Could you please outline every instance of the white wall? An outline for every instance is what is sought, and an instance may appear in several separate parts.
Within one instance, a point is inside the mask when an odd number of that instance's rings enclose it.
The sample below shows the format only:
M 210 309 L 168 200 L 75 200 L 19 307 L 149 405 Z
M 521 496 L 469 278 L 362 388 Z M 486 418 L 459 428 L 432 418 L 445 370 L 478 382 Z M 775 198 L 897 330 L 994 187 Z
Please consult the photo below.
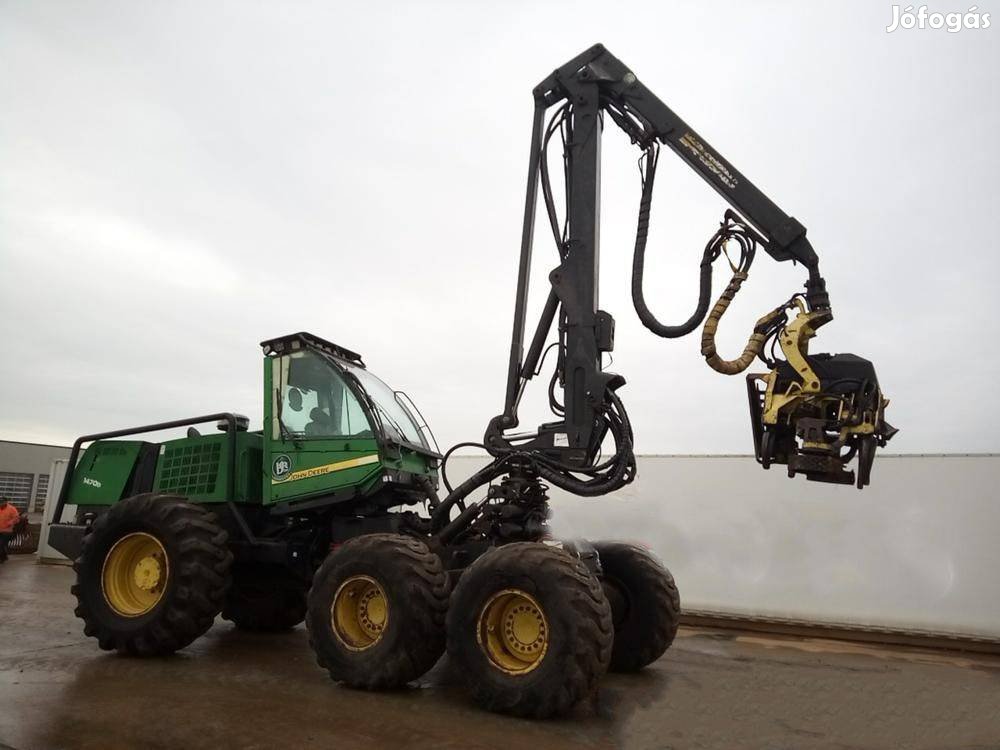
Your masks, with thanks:
M 70 562 L 66 557 L 48 544 L 49 525 L 55 521 L 53 517 L 59 494 L 65 477 L 68 459 L 56 459 L 51 462 L 50 471 L 50 482 L 44 510 L 38 548 L 36 554 L 40 562 Z M 68 504 L 64 507 L 60 521 L 72 522 L 75 517 L 77 506 Z
M 586 499 L 553 490 L 553 527 L 559 536 L 637 541 L 654 549 L 676 576 L 685 609 L 949 633 L 1000 638 L 1000 503 L 995 498 L 1000 480 L 1000 456 L 879 456 L 874 467 L 872 485 L 864 490 L 787 479 L 781 466 L 765 472 L 748 456 L 640 456 L 637 481 L 610 497 Z M 486 461 L 481 457 L 455 456 L 449 462 L 449 477 L 454 485 Z M 48 509 L 53 507 L 65 468 L 65 460 L 53 462 Z M 58 559 L 61 555 L 44 547 L 43 557 Z
M 33 475 L 29 498 L 25 509 L 29 512 L 36 512 L 38 508 L 37 501 L 43 497 L 39 495 L 40 476 L 48 474 L 53 459 L 69 457 L 70 448 L 59 446 L 0 440 L 0 472 L 10 472 Z
M 782 466 L 765 472 L 749 457 L 640 456 L 637 481 L 610 497 L 583 499 L 553 490 L 553 527 L 560 536 L 624 539 L 648 544 L 664 561 L 677 578 L 685 609 L 1000 637 L 1000 503 L 996 498 L 1000 475 L 1000 455 L 983 456 L 879 456 L 874 467 L 872 485 L 864 490 L 787 479 Z M 454 457 L 449 463 L 449 479 L 464 478 L 485 461 L 478 457 Z

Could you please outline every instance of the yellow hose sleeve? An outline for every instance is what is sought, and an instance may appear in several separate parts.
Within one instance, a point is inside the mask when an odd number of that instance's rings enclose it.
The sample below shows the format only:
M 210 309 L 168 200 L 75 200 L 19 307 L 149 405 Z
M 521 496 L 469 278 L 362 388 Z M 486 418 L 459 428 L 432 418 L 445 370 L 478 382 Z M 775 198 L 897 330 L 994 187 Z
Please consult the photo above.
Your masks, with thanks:
M 769 320 L 774 317 L 775 312 L 770 312 L 759 320 L 754 332 L 750 337 L 741 356 L 734 360 L 724 360 L 718 355 L 715 343 L 715 338 L 720 320 L 747 277 L 745 272 L 737 271 L 708 315 L 703 327 L 701 352 L 709 366 L 718 372 L 728 375 L 739 374 L 748 368 L 755 358 L 762 350 L 768 335 L 761 331 Z

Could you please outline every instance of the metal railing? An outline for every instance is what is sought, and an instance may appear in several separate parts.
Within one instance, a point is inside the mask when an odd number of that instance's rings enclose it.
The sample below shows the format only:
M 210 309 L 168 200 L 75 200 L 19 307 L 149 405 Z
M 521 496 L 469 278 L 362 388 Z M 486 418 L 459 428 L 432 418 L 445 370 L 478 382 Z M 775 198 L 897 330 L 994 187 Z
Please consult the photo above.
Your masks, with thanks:
M 234 505 L 235 487 L 238 454 L 237 447 L 238 417 L 233 413 L 225 412 L 131 428 L 81 436 L 74 443 L 68 460 L 66 472 L 52 517 L 52 524 L 62 523 L 62 516 L 70 491 L 80 454 L 83 445 L 97 440 L 123 437 L 212 422 L 226 421 L 228 427 L 228 440 L 230 469 L 228 473 L 226 503 L 240 527 L 242 533 L 251 544 L 256 543 L 256 539 L 242 515 Z

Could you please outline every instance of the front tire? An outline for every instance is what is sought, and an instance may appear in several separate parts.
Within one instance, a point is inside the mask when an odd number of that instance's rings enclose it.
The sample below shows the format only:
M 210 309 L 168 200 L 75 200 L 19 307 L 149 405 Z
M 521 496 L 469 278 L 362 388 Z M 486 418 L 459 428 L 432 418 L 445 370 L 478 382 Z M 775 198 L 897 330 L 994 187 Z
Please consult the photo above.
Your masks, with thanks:
M 486 552 L 464 572 L 455 589 L 448 614 L 448 652 L 480 704 L 491 711 L 541 718 L 566 712 L 581 699 L 593 693 L 610 660 L 613 636 L 610 607 L 597 579 L 578 558 L 561 549 L 538 543 L 511 543 Z
M 420 540 L 397 534 L 370 534 L 350 539 L 329 555 L 316 573 L 309 594 L 306 621 L 310 642 L 320 666 L 327 670 L 331 678 L 350 687 L 375 690 L 400 687 L 424 674 L 437 662 L 445 648 L 444 620 L 448 605 L 448 581 L 440 560 Z
M 648 551 L 632 545 L 613 542 L 602 542 L 595 545 L 601 562 L 603 587 L 611 605 L 614 623 L 614 641 L 610 669 L 616 672 L 635 672 L 660 658 L 673 642 L 678 628 L 681 610 L 679 593 L 671 573 Z
M 81 552 L 73 566 L 78 578 L 70 591 L 78 598 L 75 614 L 84 621 L 84 634 L 96 638 L 101 649 L 139 656 L 163 655 L 182 649 L 208 630 L 219 612 L 228 586 L 232 555 L 227 546 L 228 536 L 211 512 L 178 496 L 143 494 L 119 502 L 97 518 L 90 533 L 84 537 Z

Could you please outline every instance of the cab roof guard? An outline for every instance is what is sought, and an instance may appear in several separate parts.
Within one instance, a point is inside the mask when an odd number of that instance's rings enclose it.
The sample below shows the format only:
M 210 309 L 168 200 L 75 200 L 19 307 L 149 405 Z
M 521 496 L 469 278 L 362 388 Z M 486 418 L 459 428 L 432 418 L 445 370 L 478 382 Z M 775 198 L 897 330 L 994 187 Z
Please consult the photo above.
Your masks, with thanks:
M 307 347 L 318 349 L 355 364 L 361 367 L 365 367 L 360 354 L 326 340 L 313 334 L 303 331 L 263 341 L 260 344 L 266 357 L 278 356 Z

